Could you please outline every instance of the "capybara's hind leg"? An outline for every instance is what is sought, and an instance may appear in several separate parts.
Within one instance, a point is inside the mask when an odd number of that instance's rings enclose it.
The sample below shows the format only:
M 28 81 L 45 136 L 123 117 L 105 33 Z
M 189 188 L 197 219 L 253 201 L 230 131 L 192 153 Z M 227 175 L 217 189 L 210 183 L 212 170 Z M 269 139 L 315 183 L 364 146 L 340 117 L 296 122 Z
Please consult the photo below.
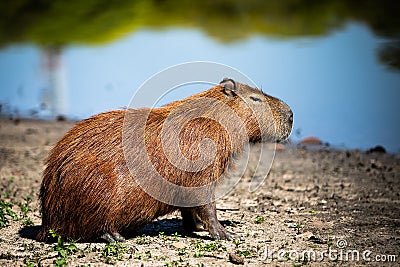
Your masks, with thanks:
M 229 240 L 233 240 L 235 236 L 234 234 L 227 231 L 220 223 L 217 219 L 215 201 L 214 203 L 210 203 L 206 205 L 197 207 L 195 209 L 196 214 L 205 225 L 213 239 L 222 240 L 222 239 Z
M 118 232 L 114 232 L 110 234 L 111 233 L 106 232 L 100 237 L 103 239 L 107 242 L 109 243 L 124 242 L 125 242 L 125 238 L 121 236 Z
M 200 221 L 196 214 L 196 208 L 181 208 L 182 222 L 184 230 L 188 232 L 198 231 L 202 231 L 206 230 L 204 223 Z

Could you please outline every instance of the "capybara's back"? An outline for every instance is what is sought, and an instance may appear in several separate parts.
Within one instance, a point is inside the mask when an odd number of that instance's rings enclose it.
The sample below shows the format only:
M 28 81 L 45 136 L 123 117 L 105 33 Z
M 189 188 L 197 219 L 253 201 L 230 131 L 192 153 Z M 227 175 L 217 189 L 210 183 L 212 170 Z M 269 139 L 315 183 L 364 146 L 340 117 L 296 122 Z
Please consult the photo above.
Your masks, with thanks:
M 194 230 L 200 224 L 209 231 L 213 238 L 228 239 L 232 237 L 220 224 L 216 218 L 214 202 L 194 207 L 181 207 L 158 200 L 145 192 L 134 177 L 140 177 L 151 186 L 157 186 L 151 180 L 157 175 L 140 169 L 146 159 L 140 156 L 141 142 L 128 136 L 128 141 L 123 143 L 123 133 L 124 125 L 134 133 L 141 117 L 146 118 L 143 136 L 146 153 L 156 172 L 171 183 L 187 187 L 200 186 L 216 180 L 225 172 L 232 156 L 239 153 L 243 148 L 243 139 L 239 136 L 230 136 L 226 129 L 209 116 L 222 112 L 210 103 L 202 110 L 203 114 L 185 124 L 176 136 L 166 136 L 171 140 L 178 139 L 179 149 L 184 157 L 193 161 L 200 157 L 202 152 L 200 148 L 204 139 L 214 140 L 216 154 L 209 165 L 196 171 L 181 168 L 168 160 L 169 145 L 162 145 L 163 127 L 166 122 L 182 121 L 187 112 L 173 112 L 195 98 L 202 105 L 201 99 L 212 99 L 222 103 L 231 109 L 243 122 L 248 141 L 253 142 L 285 140 L 289 136 L 292 125 L 292 113 L 285 103 L 260 91 L 226 78 L 221 84 L 201 93 L 156 109 L 135 109 L 119 110 L 102 113 L 77 123 L 54 147 L 48 157 L 40 192 L 42 219 L 42 227 L 37 236 L 38 241 L 48 241 L 49 230 L 54 230 L 58 235 L 75 240 L 86 241 L 102 238 L 109 242 L 122 241 L 121 232 L 130 231 L 177 209 L 181 210 L 185 229 Z M 267 103 L 271 110 L 264 114 L 258 106 L 260 101 Z M 125 121 L 127 113 L 133 114 L 138 120 Z M 123 144 L 131 149 L 133 157 L 124 153 Z M 173 191 L 166 191 L 164 195 L 173 195 Z M 244 132 L 237 130 L 236 135 Z

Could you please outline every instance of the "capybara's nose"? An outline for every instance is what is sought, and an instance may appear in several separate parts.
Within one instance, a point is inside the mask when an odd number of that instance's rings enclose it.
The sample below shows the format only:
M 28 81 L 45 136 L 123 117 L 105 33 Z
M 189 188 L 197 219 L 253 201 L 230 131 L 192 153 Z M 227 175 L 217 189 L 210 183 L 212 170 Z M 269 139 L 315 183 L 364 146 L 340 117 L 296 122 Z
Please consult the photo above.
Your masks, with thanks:
M 288 116 L 288 120 L 287 118 L 288 122 L 288 124 L 289 122 L 291 126 L 293 123 L 293 112 L 290 110 L 289 109 Z

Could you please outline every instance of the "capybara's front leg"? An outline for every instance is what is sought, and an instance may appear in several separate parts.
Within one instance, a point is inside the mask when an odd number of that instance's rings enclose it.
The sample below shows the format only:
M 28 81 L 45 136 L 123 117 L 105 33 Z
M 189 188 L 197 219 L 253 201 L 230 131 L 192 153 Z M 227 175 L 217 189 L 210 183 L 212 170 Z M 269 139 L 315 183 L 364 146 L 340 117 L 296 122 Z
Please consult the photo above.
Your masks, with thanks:
M 215 202 L 213 202 L 206 205 L 197 207 L 195 208 L 196 214 L 205 225 L 213 239 L 221 240 L 225 239 L 226 240 L 233 240 L 234 238 L 234 234 L 227 231 L 220 223 L 217 218 L 216 211 L 216 207 Z

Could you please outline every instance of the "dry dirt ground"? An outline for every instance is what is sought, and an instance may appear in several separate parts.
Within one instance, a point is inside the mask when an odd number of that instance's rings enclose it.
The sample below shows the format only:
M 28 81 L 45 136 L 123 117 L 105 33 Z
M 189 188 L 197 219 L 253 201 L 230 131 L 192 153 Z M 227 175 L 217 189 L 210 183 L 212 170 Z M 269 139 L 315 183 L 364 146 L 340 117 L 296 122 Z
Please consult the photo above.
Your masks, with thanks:
M 251 171 L 255 167 L 250 165 L 245 175 L 236 188 L 217 202 L 219 218 L 228 230 L 237 234 L 241 238 L 234 241 L 212 241 L 205 231 L 188 236 L 182 229 L 179 213 L 163 217 L 132 234 L 125 243 L 117 244 L 71 242 L 60 239 L 58 243 L 48 244 L 36 242 L 34 237 L 41 223 L 38 196 L 44 159 L 54 143 L 72 126 L 72 122 L 55 122 L 28 120 L 13 121 L 2 118 L 0 127 L 0 266 L 45 266 L 66 264 L 72 266 L 106 266 L 111 264 L 121 266 L 229 266 L 243 262 L 247 266 L 261 266 L 268 263 L 274 266 L 333 266 L 337 265 L 354 266 L 400 266 L 400 156 L 378 153 L 367 154 L 359 151 L 338 151 L 330 148 L 310 149 L 290 147 L 277 151 L 272 168 L 262 187 L 251 193 L 248 189 Z

